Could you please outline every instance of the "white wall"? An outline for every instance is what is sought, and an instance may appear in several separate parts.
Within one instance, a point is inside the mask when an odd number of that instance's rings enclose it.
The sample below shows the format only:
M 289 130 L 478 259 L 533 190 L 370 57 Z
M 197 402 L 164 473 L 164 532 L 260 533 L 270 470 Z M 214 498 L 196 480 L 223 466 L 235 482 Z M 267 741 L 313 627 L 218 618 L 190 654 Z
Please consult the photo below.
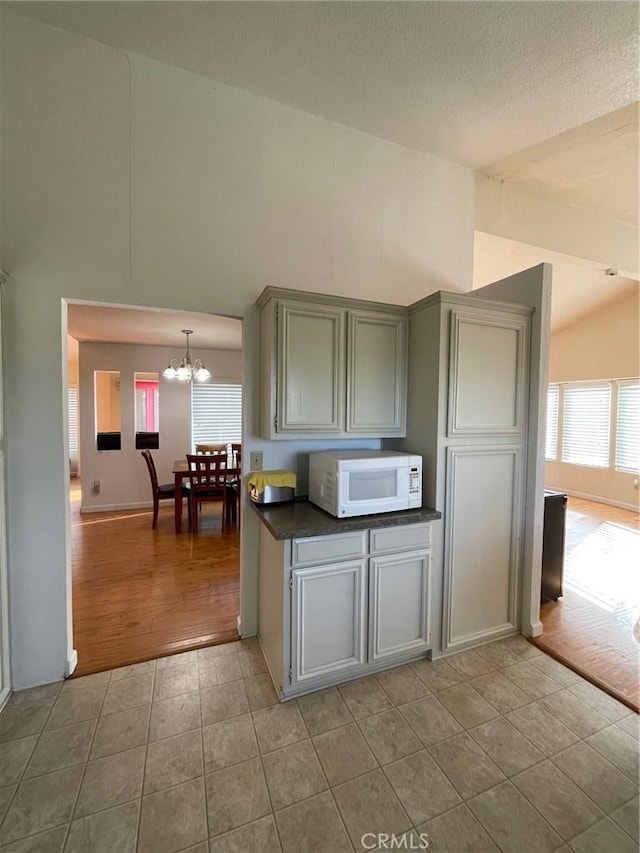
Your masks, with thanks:
M 564 382 L 639 377 L 640 373 L 640 288 L 605 306 L 593 314 L 553 335 L 551 339 L 550 382 Z M 635 485 L 637 475 L 616 471 L 612 468 L 603 469 L 546 461 L 546 483 L 549 487 L 638 510 L 639 492 Z
M 582 258 L 607 267 L 616 267 L 627 277 L 637 278 L 640 264 L 639 237 L 637 228 L 607 218 L 590 210 L 568 205 L 554 196 L 526 189 L 516 184 L 475 174 L 475 226 L 478 231 L 502 237 L 532 246 L 552 250 L 574 258 Z
M 135 449 L 134 373 L 155 372 L 159 377 L 159 447 L 153 454 L 160 482 L 172 482 L 172 463 L 191 451 L 191 385 L 165 379 L 161 373 L 171 358 L 182 355 L 175 348 L 99 343 L 81 343 L 79 348 L 80 360 L 80 438 L 82 453 L 82 510 L 119 509 L 150 505 L 152 501 L 148 473 L 140 450 Z M 120 376 L 121 451 L 96 451 L 94 405 L 94 371 L 118 371 Z M 191 357 L 203 359 L 218 381 L 242 382 L 242 353 L 237 351 L 194 350 Z M 91 483 L 96 479 L 101 481 L 100 495 L 92 495 Z
M 5 359 L 20 366 L 20 372 L 6 371 L 12 667 L 13 686 L 19 688 L 61 677 L 71 652 L 67 627 L 71 606 L 66 544 L 68 467 L 63 431 L 63 360 L 67 344 L 63 298 L 225 314 L 244 318 L 245 448 L 263 448 L 265 468 L 295 465 L 310 443 L 265 443 L 256 438 L 257 318 L 253 303 L 266 284 L 407 304 L 438 289 L 470 290 L 473 246 L 473 172 L 245 93 L 27 20 L 2 7 L 2 232 L 1 263 L 11 274 L 5 301 Z M 250 633 L 256 626 L 257 520 L 248 512 L 242 527 L 242 629 Z

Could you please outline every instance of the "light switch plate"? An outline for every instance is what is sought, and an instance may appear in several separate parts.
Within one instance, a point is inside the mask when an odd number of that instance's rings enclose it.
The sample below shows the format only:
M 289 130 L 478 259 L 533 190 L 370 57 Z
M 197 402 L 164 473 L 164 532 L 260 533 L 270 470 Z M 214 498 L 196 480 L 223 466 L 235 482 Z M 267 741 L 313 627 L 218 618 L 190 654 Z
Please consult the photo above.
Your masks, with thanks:
M 254 451 L 250 453 L 250 471 L 258 471 L 262 470 L 263 466 L 263 451 Z

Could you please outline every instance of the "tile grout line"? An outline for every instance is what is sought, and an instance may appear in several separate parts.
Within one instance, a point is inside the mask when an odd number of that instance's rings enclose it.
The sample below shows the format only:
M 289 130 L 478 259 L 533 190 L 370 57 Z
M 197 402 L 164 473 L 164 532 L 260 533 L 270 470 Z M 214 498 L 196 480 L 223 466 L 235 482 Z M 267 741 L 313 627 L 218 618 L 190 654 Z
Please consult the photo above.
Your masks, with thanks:
M 73 823 L 80 795 L 88 767 L 90 754 L 94 743 L 102 712 L 111 680 L 113 671 L 111 671 L 108 678 L 105 683 L 105 689 L 99 709 L 93 734 L 85 762 L 83 768 L 80 780 L 72 808 L 70 812 L 70 816 L 66 830 L 64 841 L 62 848 L 63 852 L 67 845 L 70 833 L 71 827 Z
M 253 716 L 253 712 L 250 711 L 250 716 L 252 729 L 254 736 L 263 779 L 267 793 L 270 809 L 269 815 L 271 816 L 280 848 L 282 851 L 282 841 L 275 817 L 275 811 L 273 807 L 273 801 L 270 788 L 264 766 L 263 755 L 255 728 L 255 724 Z M 245 686 L 245 693 L 246 691 L 246 684 Z
M 330 784 L 318 753 L 312 736 L 303 713 L 300 709 L 298 701 L 296 698 L 296 705 L 306 731 L 313 750 L 324 778 L 327 784 L 326 790 L 329 794 L 348 842 L 354 852 L 355 853 L 355 848 L 351 840 L 344 818 L 336 800 L 333 790 L 333 786 Z M 351 722 L 345 725 L 350 725 L 356 722 L 350 709 L 336 685 L 337 693 L 351 717 Z M 295 805 L 310 799 L 318 794 L 316 794 L 290 805 Z M 334 731 L 337 729 L 330 729 L 326 731 Z M 277 822 L 273 816 L 277 827 Z M 324 734 L 325 732 L 319 733 Z
M 10 813 L 14 801 L 22 784 L 25 780 L 24 777 L 35 752 L 45 731 L 45 727 L 50 717 L 62 689 L 63 680 L 60 685 L 44 721 L 41 730 L 37 733 L 37 738 L 33 748 L 16 784 L 15 789 L 11 797 L 2 821 L 0 824 L 0 833 Z M 32 833 L 29 835 L 34 835 L 37 833 Z M 31 837 L 28 835 L 22 837 Z M 25 735 L 28 737 L 33 735 Z
M 210 828 L 208 802 L 208 791 L 206 765 L 204 749 L 204 729 L 202 707 L 202 689 L 200 685 L 200 672 L 199 665 L 200 659 L 198 654 L 197 658 L 198 664 L 198 698 L 199 728 L 203 775 L 203 784 L 206 840 L 207 850 L 209 849 Z
M 148 752 L 149 746 L 149 740 L 155 683 L 157 671 L 157 658 L 152 673 L 152 679 L 147 726 L 147 730 L 145 742 L 145 755 L 144 759 L 139 801 L 135 846 L 134 850 L 137 851 L 139 846 L 142 816 L 142 812 Z

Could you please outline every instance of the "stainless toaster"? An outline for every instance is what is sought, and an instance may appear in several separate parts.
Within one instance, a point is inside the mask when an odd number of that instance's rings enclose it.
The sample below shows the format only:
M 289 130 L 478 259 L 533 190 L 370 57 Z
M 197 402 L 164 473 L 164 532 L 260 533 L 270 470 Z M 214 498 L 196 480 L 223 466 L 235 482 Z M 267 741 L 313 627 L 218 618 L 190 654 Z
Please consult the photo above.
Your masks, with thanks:
M 295 492 L 294 488 L 289 486 L 275 486 L 265 485 L 262 491 L 259 491 L 252 485 L 249 494 L 250 499 L 254 502 L 261 505 L 270 505 L 289 502 L 294 500 Z

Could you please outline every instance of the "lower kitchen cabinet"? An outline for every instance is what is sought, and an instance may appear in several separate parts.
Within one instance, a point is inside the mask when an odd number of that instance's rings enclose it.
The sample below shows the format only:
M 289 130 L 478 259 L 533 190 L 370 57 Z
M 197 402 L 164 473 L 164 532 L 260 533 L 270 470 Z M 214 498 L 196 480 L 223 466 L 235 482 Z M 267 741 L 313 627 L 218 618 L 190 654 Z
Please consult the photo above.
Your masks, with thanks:
M 291 684 L 302 684 L 311 679 L 348 672 L 366 663 L 365 631 L 366 627 L 365 590 L 367 571 L 366 560 L 292 570 L 291 604 L 292 612 L 291 637 Z
M 429 594 L 431 570 L 431 524 L 423 523 L 361 532 L 281 541 L 275 540 L 265 528 L 261 529 L 259 604 L 259 637 L 275 685 L 281 700 L 356 678 L 425 656 L 430 647 L 429 616 Z
M 368 657 L 370 661 L 381 661 L 401 654 L 424 653 L 429 647 L 428 595 L 430 582 L 431 552 L 426 550 L 370 558 L 369 575 L 369 642 Z

